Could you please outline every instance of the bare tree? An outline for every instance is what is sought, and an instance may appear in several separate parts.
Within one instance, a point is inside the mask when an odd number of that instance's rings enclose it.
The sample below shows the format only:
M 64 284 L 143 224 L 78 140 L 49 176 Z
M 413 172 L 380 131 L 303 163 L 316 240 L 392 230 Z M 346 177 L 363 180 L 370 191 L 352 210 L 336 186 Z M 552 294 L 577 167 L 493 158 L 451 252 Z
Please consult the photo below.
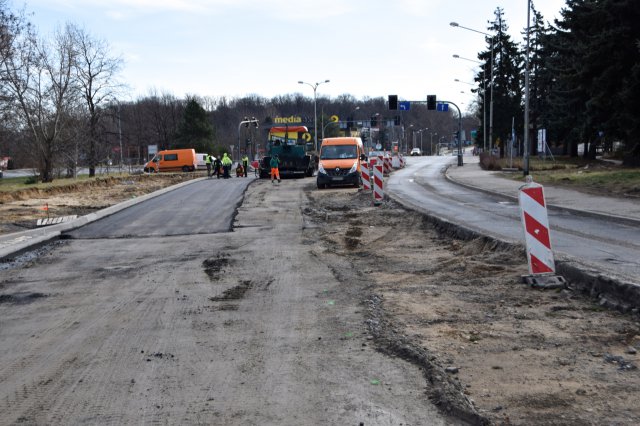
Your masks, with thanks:
M 99 125 L 105 110 L 104 105 L 114 102 L 117 97 L 117 93 L 121 86 L 116 79 L 116 75 L 120 71 L 123 62 L 121 58 L 110 56 L 108 43 L 103 40 L 94 39 L 83 29 L 75 25 L 68 25 L 69 32 L 72 38 L 77 53 L 74 72 L 87 114 L 87 131 L 89 176 L 95 176 L 95 169 L 98 162 L 99 142 L 103 140 Z
M 29 25 L 20 27 L 7 42 L 6 50 L 12 53 L 2 59 L 3 90 L 7 93 L 10 102 L 24 127 L 31 135 L 30 150 L 36 158 L 41 180 L 48 183 L 54 179 L 53 170 L 57 156 L 61 152 L 58 148 L 62 140 L 63 131 L 68 122 L 68 112 L 74 109 L 77 100 L 73 95 L 75 52 L 71 35 L 68 28 L 57 31 L 51 41 L 38 40 Z

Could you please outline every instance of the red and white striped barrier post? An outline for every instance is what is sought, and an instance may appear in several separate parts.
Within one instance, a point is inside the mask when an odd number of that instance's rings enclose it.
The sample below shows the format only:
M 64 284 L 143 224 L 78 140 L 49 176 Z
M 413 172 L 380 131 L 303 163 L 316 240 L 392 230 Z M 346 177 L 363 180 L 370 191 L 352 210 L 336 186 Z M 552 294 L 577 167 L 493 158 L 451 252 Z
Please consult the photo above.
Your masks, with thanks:
M 374 180 L 373 191 L 374 204 L 380 204 L 384 198 L 383 187 L 383 164 L 376 164 L 373 168 L 373 176 Z
M 370 169 L 369 167 L 370 173 L 370 179 L 371 187 L 373 187 L 374 169 L 376 164 L 379 164 L 379 160 L 378 157 L 374 156 L 369 158 L 369 163 Z
M 361 174 L 363 186 L 364 191 L 370 191 L 372 188 L 368 162 L 364 161 L 361 165 Z
M 533 182 L 531 176 L 527 176 L 527 183 L 519 189 L 519 202 L 521 213 L 521 218 L 525 234 L 525 245 L 530 277 L 523 277 L 526 282 L 535 285 L 539 284 L 537 277 L 547 276 L 555 281 L 552 285 L 548 285 L 549 279 L 541 286 L 550 287 L 564 286 L 564 278 L 555 276 L 555 264 L 551 245 L 549 224 L 543 186 Z
M 384 159 L 384 165 L 383 174 L 388 176 L 392 169 L 392 158 L 388 156 L 385 156 Z

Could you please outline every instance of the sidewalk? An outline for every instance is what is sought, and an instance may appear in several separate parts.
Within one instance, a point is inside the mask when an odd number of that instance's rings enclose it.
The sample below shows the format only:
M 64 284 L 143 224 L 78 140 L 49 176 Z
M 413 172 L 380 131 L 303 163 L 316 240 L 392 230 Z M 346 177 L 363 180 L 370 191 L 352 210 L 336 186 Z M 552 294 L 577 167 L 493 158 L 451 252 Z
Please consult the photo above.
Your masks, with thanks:
M 596 216 L 605 216 L 614 220 L 640 224 L 640 200 L 617 198 L 591 195 L 568 189 L 550 186 L 544 186 L 544 192 L 546 201 L 549 207 L 567 210 L 578 214 Z M 464 164 L 461 168 L 454 163 L 447 169 L 446 176 L 449 180 L 461 185 L 485 192 L 497 194 L 517 200 L 519 187 L 525 183 L 521 173 L 522 181 L 516 181 L 498 176 L 499 172 L 487 171 L 480 168 L 478 156 L 463 156 Z M 532 174 L 535 183 L 535 173 Z

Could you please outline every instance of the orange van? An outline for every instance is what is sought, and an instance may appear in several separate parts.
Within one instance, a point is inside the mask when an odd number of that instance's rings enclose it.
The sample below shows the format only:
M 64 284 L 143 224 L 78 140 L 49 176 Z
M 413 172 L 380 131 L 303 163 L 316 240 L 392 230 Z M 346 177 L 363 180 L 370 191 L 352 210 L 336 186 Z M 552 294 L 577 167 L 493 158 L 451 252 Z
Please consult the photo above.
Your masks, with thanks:
M 361 184 L 361 164 L 366 158 L 362 141 L 359 137 L 337 137 L 333 138 L 325 138 L 322 142 L 319 161 L 317 177 L 317 187 L 320 189 L 328 186 L 341 185 L 351 185 L 358 188 Z
M 196 170 L 197 166 L 197 159 L 195 149 L 176 149 L 174 150 L 166 150 L 160 151 L 155 155 L 153 159 L 146 163 L 143 168 L 144 172 L 154 173 L 155 172 L 192 172 Z

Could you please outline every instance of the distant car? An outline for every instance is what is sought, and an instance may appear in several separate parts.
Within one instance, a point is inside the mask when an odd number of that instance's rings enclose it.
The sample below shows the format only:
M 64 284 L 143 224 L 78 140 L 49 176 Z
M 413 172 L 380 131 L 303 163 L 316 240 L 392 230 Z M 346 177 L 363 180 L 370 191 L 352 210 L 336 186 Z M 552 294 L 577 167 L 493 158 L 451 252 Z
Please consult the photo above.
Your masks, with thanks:
M 417 147 L 416 147 L 412 149 L 410 153 L 411 156 L 421 156 L 422 154 L 421 149 Z

